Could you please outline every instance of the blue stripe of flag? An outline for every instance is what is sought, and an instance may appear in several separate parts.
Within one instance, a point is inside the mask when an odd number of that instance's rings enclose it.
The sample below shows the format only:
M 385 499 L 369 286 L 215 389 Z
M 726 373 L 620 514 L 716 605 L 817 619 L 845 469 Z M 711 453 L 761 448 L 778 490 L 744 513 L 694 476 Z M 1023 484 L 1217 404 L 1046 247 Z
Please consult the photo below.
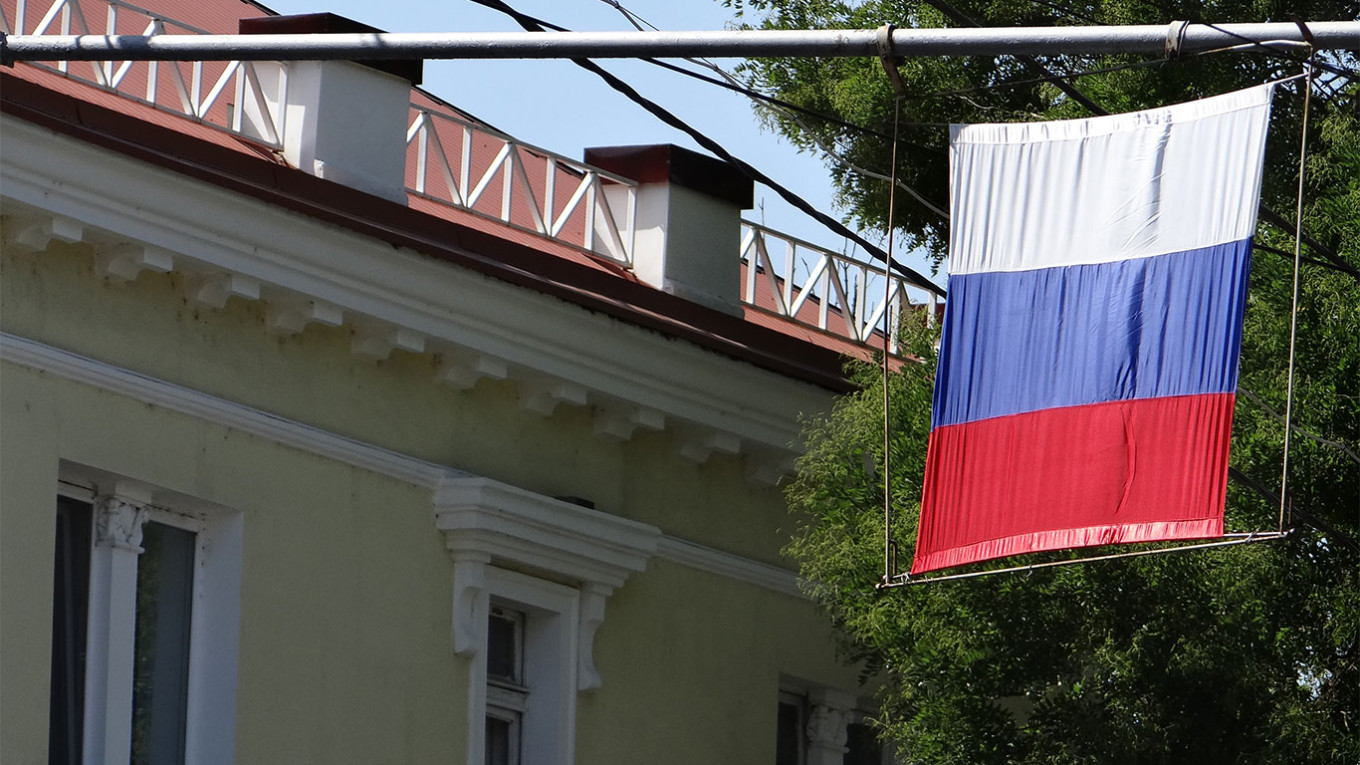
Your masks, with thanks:
M 1050 408 L 1122 400 L 1235 391 L 1251 239 L 1175 253 L 1108 263 L 1012 272 L 984 272 L 951 276 L 933 407 L 933 427 Z

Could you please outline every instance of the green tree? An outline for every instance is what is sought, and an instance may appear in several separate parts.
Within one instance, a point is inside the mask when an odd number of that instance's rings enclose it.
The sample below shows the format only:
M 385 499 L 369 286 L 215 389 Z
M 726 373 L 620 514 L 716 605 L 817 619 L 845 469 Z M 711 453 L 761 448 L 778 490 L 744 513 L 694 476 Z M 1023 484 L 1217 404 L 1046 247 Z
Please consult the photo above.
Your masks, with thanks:
M 1104 562 L 877 592 L 873 587 L 883 573 L 882 506 L 883 382 L 873 365 L 852 366 L 862 390 L 841 399 L 829 417 L 806 425 L 807 452 L 788 496 L 800 519 L 787 552 L 799 562 L 810 593 L 835 624 L 846 661 L 861 663 L 879 682 L 884 736 L 899 745 L 906 763 L 1360 762 L 1360 549 L 1360 290 L 1360 79 L 1354 52 L 1327 56 L 1312 92 L 1304 215 L 1306 238 L 1299 319 L 1290 487 L 1297 533 L 1284 542 Z M 1134 63 L 1126 57 L 911 59 L 900 67 L 910 95 L 902 101 L 904 133 L 899 154 L 896 232 L 940 261 L 945 252 L 946 222 L 919 199 L 944 209 L 947 196 L 947 133 L 924 123 L 1033 120 L 1087 116 L 1193 99 L 1297 73 L 1301 64 L 1287 56 L 1255 50 L 1201 56 L 1060 81 L 1044 77 Z M 1293 218 L 1302 100 L 1296 85 L 1277 92 L 1248 307 L 1232 448 L 1227 520 L 1233 531 L 1274 527 L 1278 506 L 1292 282 L 1292 235 L 1268 221 Z M 895 99 L 877 60 L 787 59 L 748 62 L 745 74 L 772 95 L 880 134 L 781 112 L 764 112 L 768 123 L 804 148 L 827 155 L 845 212 L 865 228 L 884 228 L 888 192 L 886 176 Z M 1046 0 L 978 0 L 966 5 L 808 0 L 749 0 L 736 6 L 758 13 L 765 28 L 874 27 L 891 20 L 903 26 L 1164 23 L 1174 18 L 1219 22 L 1279 19 L 1286 7 L 1265 2 L 1086 2 L 1069 10 Z M 927 436 L 934 365 L 931 329 L 907 327 L 916 359 L 891 376 L 891 486 L 899 547 L 912 550 Z M 1360 15 L 1354 3 L 1305 1 L 1287 9 L 1308 19 L 1352 19 Z

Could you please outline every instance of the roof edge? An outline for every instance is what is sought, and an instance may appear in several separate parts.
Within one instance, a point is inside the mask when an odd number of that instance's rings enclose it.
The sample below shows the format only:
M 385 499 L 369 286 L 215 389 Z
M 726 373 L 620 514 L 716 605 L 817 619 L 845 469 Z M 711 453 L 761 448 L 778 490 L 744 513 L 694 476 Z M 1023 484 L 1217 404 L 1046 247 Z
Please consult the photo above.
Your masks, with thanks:
M 618 267 L 593 268 L 313 176 L 270 159 L 243 154 L 50 89 L 6 72 L 0 72 L 0 111 L 43 127 L 367 236 L 389 242 L 515 285 L 534 290 L 803 382 L 841 393 L 856 388 L 843 371 L 844 357 L 837 352 L 654 289 L 626 278 Z

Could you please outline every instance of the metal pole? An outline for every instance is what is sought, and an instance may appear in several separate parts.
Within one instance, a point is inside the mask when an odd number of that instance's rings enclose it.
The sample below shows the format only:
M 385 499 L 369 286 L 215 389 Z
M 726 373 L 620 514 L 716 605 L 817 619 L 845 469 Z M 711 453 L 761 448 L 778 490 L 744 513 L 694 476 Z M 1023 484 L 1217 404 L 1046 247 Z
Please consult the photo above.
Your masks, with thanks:
M 426 33 L 130 36 L 0 35 L 0 58 L 3 62 L 59 60 L 76 61 L 145 60 L 170 61 L 249 60 L 510 59 L 518 58 L 821 57 L 880 56 L 877 29 L 864 30 L 503 33 Z M 1288 23 L 1225 24 L 1215 27 L 1177 22 L 1168 25 L 1060 27 L 895 29 L 890 42 L 892 56 L 1071 55 L 1113 53 L 1166 53 L 1170 40 L 1181 53 L 1252 43 L 1302 45 L 1305 41 L 1299 25 Z M 1360 21 L 1310 22 L 1311 44 L 1315 50 L 1360 49 Z

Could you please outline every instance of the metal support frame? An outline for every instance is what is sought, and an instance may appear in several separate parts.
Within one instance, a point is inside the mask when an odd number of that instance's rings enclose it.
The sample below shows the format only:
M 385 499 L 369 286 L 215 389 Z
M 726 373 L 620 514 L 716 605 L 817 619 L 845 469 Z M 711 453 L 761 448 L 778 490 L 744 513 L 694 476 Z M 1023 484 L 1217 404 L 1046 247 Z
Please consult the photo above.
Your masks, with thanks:
M 947 581 L 970 579 L 1002 574 L 1025 573 L 1040 569 L 1083 564 L 1119 559 L 1232 546 L 1285 539 L 1293 533 L 1294 529 L 1278 531 L 1269 531 L 1226 533 L 1222 539 L 1204 542 L 1086 557 L 993 569 L 941 575 L 926 575 L 913 578 L 908 572 L 887 576 L 874 586 L 877 590 Z
M 0 35 L 0 62 L 57 60 L 78 61 L 145 60 L 348 60 L 564 58 L 771 57 L 790 56 L 843 57 L 878 56 L 1063 55 L 1118 53 L 1165 55 L 1170 35 L 1181 54 L 1245 43 L 1296 46 L 1310 43 L 1315 50 L 1360 49 L 1360 21 L 1313 22 L 1308 25 L 1313 40 L 1305 40 L 1304 31 L 1295 23 L 1265 23 L 1204 25 L 1175 21 L 1169 25 L 908 29 L 893 29 L 884 52 L 880 30 L 747 30 L 725 31 L 512 33 L 418 33 L 139 36 L 116 35 Z

